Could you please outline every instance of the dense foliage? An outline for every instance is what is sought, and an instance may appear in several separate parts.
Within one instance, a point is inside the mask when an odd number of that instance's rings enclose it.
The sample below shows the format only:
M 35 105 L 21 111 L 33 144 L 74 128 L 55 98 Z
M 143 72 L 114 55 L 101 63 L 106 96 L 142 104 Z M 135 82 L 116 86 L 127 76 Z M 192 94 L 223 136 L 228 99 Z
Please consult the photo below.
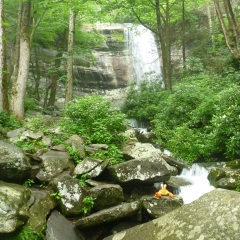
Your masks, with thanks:
M 128 118 L 133 118 L 141 120 L 145 120 L 149 121 L 153 120 L 153 118 L 157 113 L 157 106 L 158 102 L 162 100 L 167 96 L 169 95 L 169 92 L 165 90 L 161 87 L 161 81 L 155 80 L 157 81 L 149 81 L 145 80 L 141 82 L 139 86 L 136 85 L 136 83 L 132 83 L 129 88 L 128 93 L 124 102 L 121 108 L 122 111 L 126 114 Z
M 187 77 L 174 85 L 173 93 L 158 90 L 158 95 L 152 95 L 153 89 L 155 83 L 151 84 L 143 84 L 138 91 L 131 88 L 126 99 L 124 106 L 124 110 L 129 117 L 144 119 L 146 118 L 152 120 L 153 131 L 156 137 L 156 141 L 163 147 L 168 149 L 176 156 L 191 162 L 203 157 L 207 160 L 212 160 L 213 156 L 220 153 L 224 155 L 227 159 L 233 159 L 240 156 L 240 136 L 239 132 L 240 124 L 240 85 L 235 81 L 238 74 L 237 72 L 235 77 L 222 78 L 218 76 L 201 74 Z M 145 104 L 149 104 L 154 111 L 146 113 L 147 108 Z M 153 98 L 146 103 L 146 95 Z
M 11 130 L 18 128 L 22 125 L 21 122 L 18 121 L 13 115 L 9 114 L 5 111 L 0 111 L 0 128 L 5 128 Z
M 61 121 L 61 124 L 63 131 L 69 133 L 87 137 L 91 143 L 120 144 L 123 139 L 119 134 L 126 129 L 125 115 L 121 113 L 117 110 L 111 107 L 111 102 L 102 98 L 101 96 L 94 95 L 92 96 L 88 96 L 83 98 L 79 98 L 75 101 L 70 102 L 63 110 L 63 117 Z

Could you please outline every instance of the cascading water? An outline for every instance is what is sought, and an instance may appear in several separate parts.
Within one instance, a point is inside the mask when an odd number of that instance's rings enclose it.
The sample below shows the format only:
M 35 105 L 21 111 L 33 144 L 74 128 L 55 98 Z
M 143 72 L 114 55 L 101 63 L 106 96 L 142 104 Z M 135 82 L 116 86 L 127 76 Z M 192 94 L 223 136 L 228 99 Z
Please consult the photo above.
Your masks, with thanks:
M 211 186 L 207 178 L 209 171 L 205 168 L 204 167 L 199 165 L 200 164 L 193 164 L 191 168 L 189 169 L 183 169 L 182 173 L 178 176 L 185 179 L 192 183 L 191 185 L 183 186 L 182 185 L 179 189 L 179 193 L 178 194 L 182 197 L 185 204 L 188 204 L 202 196 L 204 194 L 213 190 L 214 188 L 215 187 Z
M 125 38 L 127 38 L 129 55 L 131 56 L 132 60 L 132 64 L 133 70 L 135 74 L 135 78 L 138 86 L 144 77 L 144 75 L 149 73 L 151 77 L 150 80 L 152 79 L 161 78 L 161 71 L 159 58 L 158 51 L 154 36 L 152 32 L 141 25 L 133 27 L 132 25 L 127 25 L 125 32 Z M 204 194 L 214 189 L 214 187 L 210 185 L 207 178 L 209 171 L 205 168 L 197 164 L 193 164 L 190 169 L 183 169 L 183 170 L 179 177 L 187 180 L 192 185 L 183 186 L 178 189 L 178 194 L 182 197 L 185 204 L 191 203 L 193 201 L 197 199 Z M 137 128 L 141 131 L 145 131 L 145 126 L 133 119 L 130 119 L 131 125 L 132 127 Z M 154 185 L 158 190 L 160 187 L 160 183 L 155 183 Z M 164 149 L 164 153 L 171 156 L 171 153 Z
M 145 74 L 150 74 L 150 79 L 161 78 L 161 71 L 158 51 L 156 42 L 153 33 L 148 29 L 141 25 L 134 26 L 127 24 L 125 30 L 125 37 L 127 40 L 129 53 L 132 58 L 132 65 L 137 84 L 141 82 Z

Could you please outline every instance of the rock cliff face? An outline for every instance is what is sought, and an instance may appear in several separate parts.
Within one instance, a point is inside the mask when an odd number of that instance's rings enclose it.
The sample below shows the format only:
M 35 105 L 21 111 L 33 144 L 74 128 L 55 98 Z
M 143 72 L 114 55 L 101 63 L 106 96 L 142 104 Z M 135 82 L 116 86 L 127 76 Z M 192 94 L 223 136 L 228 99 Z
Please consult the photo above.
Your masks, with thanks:
M 93 55 L 96 61 L 86 63 L 86 67 L 75 65 L 74 70 L 75 84 L 85 89 L 97 89 L 106 90 L 126 87 L 131 79 L 132 77 L 132 70 L 130 62 L 130 58 L 128 52 L 124 32 L 125 27 L 121 24 L 115 24 L 109 25 L 105 24 L 103 25 L 99 25 L 96 30 L 105 36 L 105 41 L 100 48 L 93 49 Z

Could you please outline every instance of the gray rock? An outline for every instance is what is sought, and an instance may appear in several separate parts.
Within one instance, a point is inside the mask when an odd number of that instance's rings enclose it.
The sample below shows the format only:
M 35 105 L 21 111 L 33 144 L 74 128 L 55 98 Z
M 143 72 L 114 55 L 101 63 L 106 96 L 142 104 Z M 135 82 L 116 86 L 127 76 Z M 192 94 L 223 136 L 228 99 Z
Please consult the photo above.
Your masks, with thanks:
M 107 184 L 107 182 L 100 182 L 90 179 L 86 179 L 86 181 L 85 181 L 89 186 L 94 187 Z
M 166 162 L 172 166 L 176 167 L 180 172 L 185 168 L 189 169 L 191 166 L 188 162 L 180 159 L 175 158 L 171 156 L 165 155 L 167 154 L 163 154 L 161 155 L 162 157 Z
M 100 175 L 103 171 L 108 166 L 110 159 L 106 159 L 90 171 L 87 174 L 87 178 L 94 178 Z
M 83 240 L 85 239 L 83 235 L 79 232 L 73 224 L 69 221 L 60 213 L 56 211 L 53 211 L 50 216 L 47 222 L 46 240 Z
M 58 205 L 57 200 L 50 196 L 50 192 L 31 188 L 32 195 L 34 198 L 34 202 L 31 206 L 29 210 L 29 218 L 27 224 L 33 229 L 40 232 L 43 228 L 44 225 L 45 227 L 47 217 L 52 209 L 53 209 Z
M 13 182 L 22 182 L 28 178 L 30 177 L 31 170 L 31 166 L 27 158 L 21 148 L 5 142 L 4 141 L 0 141 L 0 173 L 1 171 L 0 178 L 1 180 Z
M 86 158 L 75 167 L 73 174 L 78 175 L 82 175 L 87 173 L 91 171 L 97 167 L 102 163 L 104 162 L 104 160 L 92 158 Z
M 161 155 L 161 152 L 157 149 L 151 144 L 149 143 L 131 142 L 127 142 L 123 144 L 122 149 L 121 149 L 126 160 L 127 159 L 133 159 L 146 158 L 153 157 L 153 156 L 157 157 Z
M 89 194 L 93 199 L 94 197 L 94 208 L 98 210 L 104 209 L 110 207 L 120 204 L 123 200 L 124 199 L 123 190 L 119 185 L 113 184 L 104 184 L 97 186 L 90 189 Z
M 84 139 L 77 135 L 74 135 L 69 138 L 69 139 L 65 141 L 66 144 L 71 145 L 71 146 L 73 150 L 77 150 L 79 153 L 79 157 L 80 159 L 84 159 L 85 155 L 84 144 Z
M 143 196 L 141 199 L 142 206 L 146 213 L 153 219 L 158 218 L 172 211 L 177 208 L 181 207 L 183 204 L 183 198 L 178 195 L 176 195 L 172 198 L 171 198 L 167 196 L 163 196 L 160 198 L 155 198 L 151 196 Z
M 20 185 L 7 183 L 0 183 L 0 233 L 10 233 L 14 231 L 19 227 L 25 224 L 27 221 L 29 217 L 29 213 L 28 211 L 30 206 L 33 202 L 35 200 L 31 197 L 31 193 L 30 189 Z
M 52 139 L 50 137 L 44 136 L 42 137 L 42 141 L 46 146 L 50 147 L 52 143 Z
M 13 140 L 19 140 L 18 136 L 26 129 L 24 128 L 18 128 L 20 129 L 16 129 L 11 131 L 7 133 L 7 137 L 9 138 L 11 142 L 15 142 L 11 140 L 15 139 Z
M 108 167 L 108 169 L 110 173 L 114 180 L 115 180 L 119 183 L 134 183 L 139 182 L 152 183 L 166 181 L 170 178 L 171 175 L 176 175 L 178 170 L 174 167 L 173 167 L 166 163 L 166 161 L 159 156 L 155 158 L 153 158 L 155 157 L 143 159 L 145 158 L 130 160 L 126 162 L 118 164 Z
M 119 232 L 123 231 L 136 226 L 140 224 L 139 223 L 131 222 L 122 222 L 120 223 L 113 227 L 115 228 L 111 229 L 111 233 L 114 234 L 118 233 Z
M 20 137 L 20 140 L 29 140 L 27 139 L 34 140 L 40 140 L 43 136 L 43 132 L 35 132 L 28 130 L 27 130 L 23 132 Z
M 78 180 L 74 179 L 69 175 L 65 174 L 62 174 L 52 180 L 50 184 L 55 190 L 55 192 L 60 194 L 60 199 L 58 199 L 60 205 L 61 211 L 65 216 L 74 216 L 79 215 L 82 209 L 83 205 L 82 201 L 83 201 L 84 197 L 86 197 L 86 190 L 79 184 Z
M 193 240 L 197 239 L 200 240 L 233 240 L 240 239 L 240 207 L 239 203 L 240 193 L 235 191 L 220 189 L 216 189 L 204 195 L 197 200 L 189 204 L 187 204 L 159 218 L 152 221 L 119 233 L 115 235 L 104 238 L 104 240 L 136 240 L 134 239 L 143 240 L 149 239 L 154 240 L 165 240 L 169 239 L 174 240 L 184 240 L 188 239 Z
M 106 150 L 110 147 L 106 144 L 91 144 L 86 147 L 86 151 L 88 154 L 92 154 L 101 152 Z
M 52 150 L 66 152 L 67 151 L 65 145 L 63 144 L 58 144 L 60 145 L 52 146 L 51 148 Z
M 75 166 L 68 153 L 59 151 L 55 151 L 51 150 L 41 156 L 42 162 L 42 166 L 36 177 L 41 181 L 44 182 L 48 182 L 52 179 L 60 174 L 65 170 L 69 170 L 72 173 Z
M 78 220 L 75 224 L 78 229 L 83 229 L 95 226 L 101 225 L 101 224 L 110 222 L 115 221 L 119 219 L 131 216 L 137 213 L 140 207 L 140 203 L 139 201 L 135 201 L 135 202 L 128 203 L 124 203 L 120 205 L 97 212 L 87 217 Z
M 213 167 L 210 171 L 208 177 L 208 179 L 211 185 L 212 185 L 215 187 L 233 190 L 237 188 L 239 184 L 240 178 L 240 169 L 230 168 L 231 167 L 222 166 L 221 168 L 217 167 Z
M 167 185 L 174 189 L 177 189 L 182 186 L 192 185 L 192 184 L 189 180 L 182 178 L 184 177 L 178 176 L 171 176 L 169 180 L 167 181 L 166 182 Z M 160 188 L 160 182 L 157 188 L 158 191 Z

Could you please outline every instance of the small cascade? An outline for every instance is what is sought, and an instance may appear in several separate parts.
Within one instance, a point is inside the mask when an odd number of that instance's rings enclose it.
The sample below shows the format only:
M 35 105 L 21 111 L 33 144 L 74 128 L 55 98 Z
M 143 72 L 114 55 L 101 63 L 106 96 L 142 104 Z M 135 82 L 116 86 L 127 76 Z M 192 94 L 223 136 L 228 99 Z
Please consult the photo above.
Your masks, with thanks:
M 136 129 L 147 131 L 146 127 L 146 123 L 143 121 L 131 118 L 132 119 L 128 119 L 130 123 L 130 126 L 133 128 L 138 128 Z
M 141 82 L 145 74 L 151 74 L 150 79 L 160 78 L 161 74 L 161 71 L 158 50 L 157 45 L 153 34 L 150 30 L 141 25 L 136 26 L 134 27 L 128 24 L 125 31 L 125 37 L 127 40 L 129 53 L 132 58 L 132 63 L 133 69 L 137 84 Z
M 183 169 L 182 173 L 178 176 L 180 177 L 187 180 L 192 183 L 191 185 L 183 186 L 182 185 L 179 189 L 179 193 L 178 194 L 182 197 L 185 204 L 191 203 L 192 202 L 200 197 L 206 193 L 212 191 L 215 187 L 211 186 L 207 178 L 209 172 L 210 171 L 198 164 L 193 164 L 191 168 L 189 169 Z

